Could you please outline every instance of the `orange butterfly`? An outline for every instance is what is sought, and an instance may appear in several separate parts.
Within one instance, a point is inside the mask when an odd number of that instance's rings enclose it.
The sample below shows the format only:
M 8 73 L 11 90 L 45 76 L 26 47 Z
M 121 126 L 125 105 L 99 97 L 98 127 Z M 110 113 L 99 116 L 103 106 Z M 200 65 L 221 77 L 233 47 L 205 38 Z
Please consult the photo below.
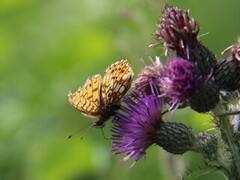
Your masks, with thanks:
M 114 63 L 106 69 L 105 73 L 103 77 L 99 74 L 94 75 L 88 79 L 82 87 L 81 87 L 74 93 L 69 92 L 68 97 L 70 104 L 85 115 L 96 118 L 98 119 L 91 126 L 98 127 L 103 127 L 108 118 L 113 115 L 114 111 L 119 108 L 119 104 L 121 99 L 129 89 L 131 87 L 131 83 L 133 78 L 133 72 L 127 60 L 121 60 Z

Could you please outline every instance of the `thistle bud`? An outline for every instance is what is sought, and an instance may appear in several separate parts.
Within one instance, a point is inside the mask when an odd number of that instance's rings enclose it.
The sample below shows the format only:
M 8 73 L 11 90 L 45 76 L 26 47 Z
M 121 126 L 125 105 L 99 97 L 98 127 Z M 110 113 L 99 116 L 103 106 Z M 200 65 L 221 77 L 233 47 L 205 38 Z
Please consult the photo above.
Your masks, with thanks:
M 220 90 L 233 91 L 240 89 L 240 38 L 239 38 L 237 43 L 236 44 L 231 46 L 224 51 L 223 53 L 224 53 L 229 50 L 231 50 L 232 53 L 231 56 L 218 62 L 214 75 L 215 80 L 215 84 L 219 86 Z
M 219 101 L 219 91 L 217 87 L 210 81 L 211 82 L 206 83 L 204 87 L 200 89 L 200 91 L 192 96 L 190 100 L 190 107 L 194 110 L 200 113 L 208 112 L 209 111 L 214 108 Z
M 155 143 L 160 146 L 167 151 L 174 154 L 182 154 L 192 149 L 195 139 L 192 129 L 181 123 L 173 122 L 164 122 L 158 130 L 159 131 L 156 131 L 155 139 Z
M 218 142 L 217 137 L 211 134 L 204 132 L 202 132 L 196 135 L 196 137 L 195 148 L 194 146 L 193 151 L 201 153 L 204 157 L 204 158 L 208 160 L 212 160 L 216 159 L 217 154 Z

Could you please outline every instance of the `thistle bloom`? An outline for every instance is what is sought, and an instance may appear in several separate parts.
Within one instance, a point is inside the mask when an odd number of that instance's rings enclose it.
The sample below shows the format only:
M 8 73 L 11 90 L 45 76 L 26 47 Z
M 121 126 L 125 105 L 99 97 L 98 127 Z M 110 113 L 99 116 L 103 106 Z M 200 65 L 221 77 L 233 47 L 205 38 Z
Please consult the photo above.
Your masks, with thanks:
M 182 154 L 190 150 L 198 150 L 198 147 L 196 147 L 196 139 L 192 129 L 181 123 L 175 122 L 164 122 L 162 119 L 162 109 L 163 103 L 162 98 L 153 94 L 149 95 L 144 95 L 140 97 L 138 93 L 135 92 L 123 100 L 126 105 L 121 107 L 121 111 L 115 114 L 114 125 L 112 129 L 112 140 L 113 152 L 116 154 L 126 154 L 127 156 L 121 160 L 126 161 L 131 158 L 135 160 L 132 166 L 140 159 L 146 154 L 146 151 L 151 145 L 156 144 L 164 149 L 169 152 L 175 154 Z
M 177 56 L 183 58 L 192 62 L 196 64 L 196 68 L 197 72 L 201 75 L 208 75 L 215 66 L 216 64 L 216 59 L 214 54 L 197 39 L 197 36 L 199 32 L 199 25 L 197 21 L 190 17 L 189 10 L 182 10 L 176 7 L 166 6 L 165 10 L 157 25 L 158 27 L 157 31 L 154 33 L 154 37 L 158 42 L 149 46 L 157 46 L 163 44 L 166 50 L 165 53 L 166 56 L 169 49 L 173 50 Z
M 116 113 L 115 118 L 113 121 L 114 125 L 112 129 L 113 150 L 114 154 L 118 154 L 123 153 L 127 155 L 127 156 L 121 160 L 125 161 L 131 158 L 136 162 L 145 155 L 146 151 L 151 145 L 155 143 L 155 136 L 156 132 L 161 126 L 163 122 L 162 119 L 162 113 L 161 115 L 163 103 L 161 98 L 154 95 L 151 95 L 140 97 L 138 93 L 133 93 L 132 95 L 127 97 L 123 100 L 126 105 L 121 107 L 121 111 Z
M 204 76 L 199 76 L 193 63 L 181 58 L 172 58 L 174 59 L 169 59 L 167 64 L 166 66 L 165 73 L 162 78 L 159 79 L 159 84 L 161 84 L 160 88 L 160 92 L 162 92 L 162 96 L 166 97 L 168 102 L 170 105 L 170 110 L 174 110 L 178 108 L 178 107 L 182 107 L 188 104 L 192 96 L 198 92 L 203 86 L 206 81 L 208 77 Z
M 171 106 L 170 111 L 189 104 L 191 108 L 199 112 L 207 112 L 215 107 L 219 100 L 219 87 L 211 81 L 218 78 L 221 79 L 222 74 L 223 74 L 221 69 L 216 73 L 215 78 L 211 78 L 217 62 L 214 54 L 198 40 L 197 36 L 199 32 L 200 27 L 197 21 L 190 17 L 189 10 L 182 10 L 176 7 L 166 6 L 162 16 L 157 24 L 158 28 L 154 34 L 154 38 L 158 41 L 150 46 L 156 46 L 163 44 L 166 50 L 164 55 L 167 55 L 168 50 L 172 50 L 176 56 L 184 59 L 190 62 L 188 66 L 186 62 L 182 63 L 174 62 L 172 66 L 176 67 L 173 74 L 167 72 L 167 76 L 161 80 L 160 87 L 163 91 L 163 95 L 166 95 Z M 229 83 L 238 81 L 238 78 L 232 78 L 233 80 Z M 223 84 L 223 80 L 219 80 L 219 84 Z M 166 69 L 173 69 L 169 65 Z M 181 65 L 177 68 L 177 64 Z M 222 68 L 224 72 L 226 68 Z M 182 77 L 178 75 L 186 75 Z M 186 67 L 190 67 L 190 70 Z M 238 86 L 237 84 L 234 88 Z
M 151 94 L 152 92 L 151 85 L 150 85 L 151 83 L 154 84 L 155 88 L 156 86 L 158 90 L 159 88 L 157 83 L 157 79 L 160 78 L 164 70 L 164 66 L 159 57 L 156 57 L 155 61 L 152 61 L 152 65 L 145 66 L 144 68 L 138 76 L 138 77 L 133 84 L 134 89 L 138 91 L 143 91 L 148 94 Z
M 186 43 L 190 44 L 195 43 L 196 40 L 197 42 L 197 37 L 200 27 L 199 29 L 199 24 L 192 18 L 190 16 L 189 10 L 182 10 L 177 7 L 166 6 L 166 8 L 159 20 L 159 23 L 157 24 L 158 28 L 154 34 L 155 39 L 159 41 L 159 44 L 163 43 L 166 49 L 172 49 L 177 50 L 178 53 L 183 53 L 184 48 L 186 47 Z

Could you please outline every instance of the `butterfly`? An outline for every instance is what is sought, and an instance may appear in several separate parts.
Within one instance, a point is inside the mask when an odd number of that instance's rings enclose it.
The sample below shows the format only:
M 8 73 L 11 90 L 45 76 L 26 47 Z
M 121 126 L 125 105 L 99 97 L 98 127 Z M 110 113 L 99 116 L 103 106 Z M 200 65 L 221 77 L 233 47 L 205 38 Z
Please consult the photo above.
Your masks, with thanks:
M 130 88 L 133 77 L 133 71 L 126 59 L 124 59 L 114 63 L 106 69 L 105 73 L 102 78 L 100 74 L 93 75 L 92 77 L 88 78 L 84 85 L 81 87 L 74 93 L 69 92 L 68 96 L 68 100 L 73 107 L 74 107 L 85 115 L 98 119 L 91 125 L 94 127 L 98 127 L 102 128 L 107 120 L 114 114 L 115 110 L 119 109 L 119 105 L 122 98 Z

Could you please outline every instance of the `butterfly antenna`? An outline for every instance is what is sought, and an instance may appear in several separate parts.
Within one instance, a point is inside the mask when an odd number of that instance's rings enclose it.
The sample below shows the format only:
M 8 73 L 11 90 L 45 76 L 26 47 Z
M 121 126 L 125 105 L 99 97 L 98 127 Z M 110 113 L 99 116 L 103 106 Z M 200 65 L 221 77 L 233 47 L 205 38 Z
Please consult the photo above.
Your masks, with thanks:
M 79 129 L 70 135 L 69 135 L 65 138 L 70 139 L 74 136 L 74 135 L 78 133 L 84 129 L 88 127 L 87 131 L 90 129 L 89 127 L 92 127 L 91 124 L 89 124 Z M 84 135 L 86 134 L 85 132 Z M 82 139 L 82 138 L 81 137 L 81 139 Z
M 81 141 L 86 135 L 89 131 L 90 129 L 90 128 L 94 127 L 91 125 L 93 124 L 89 125 L 85 132 L 83 134 L 80 138 Z
M 103 128 L 101 128 L 101 131 L 103 136 L 105 140 L 110 140 L 110 137 L 107 138 L 104 133 Z

